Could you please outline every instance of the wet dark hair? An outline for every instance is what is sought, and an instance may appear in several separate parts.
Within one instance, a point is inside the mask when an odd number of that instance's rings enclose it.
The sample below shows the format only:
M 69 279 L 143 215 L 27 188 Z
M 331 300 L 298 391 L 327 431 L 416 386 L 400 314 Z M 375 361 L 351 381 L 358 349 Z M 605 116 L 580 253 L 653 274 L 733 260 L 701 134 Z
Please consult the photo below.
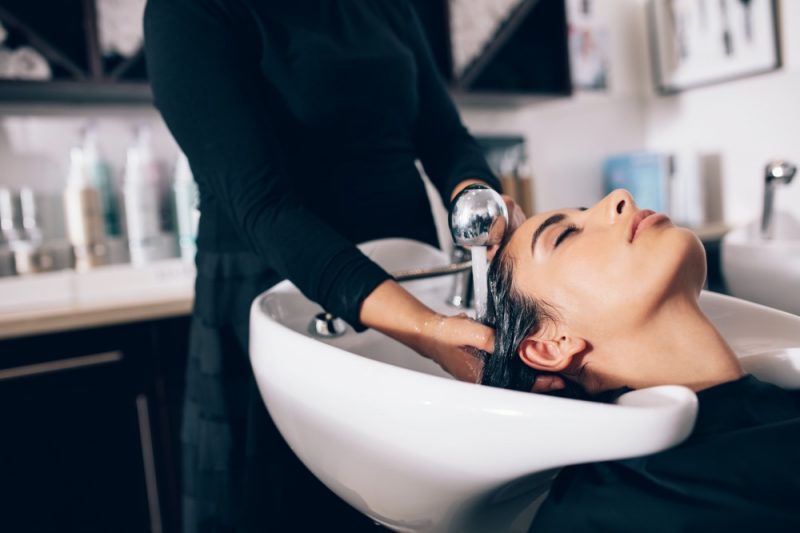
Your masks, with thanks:
M 506 240 L 496 253 L 488 271 L 488 289 L 487 317 L 484 323 L 495 329 L 494 354 L 483 354 L 484 366 L 480 384 L 520 391 L 530 392 L 538 376 L 555 374 L 536 370 L 524 363 L 518 353 L 519 348 L 525 338 L 539 330 L 544 323 L 556 320 L 558 316 L 557 310 L 548 303 L 529 296 L 516 289 L 513 282 L 514 261 L 506 249 Z M 625 387 L 590 394 L 577 382 L 564 378 L 565 388 L 547 393 L 552 396 L 609 403 L 614 401 L 622 394 L 633 389 Z M 583 365 L 577 374 L 582 375 L 587 366 Z
M 488 289 L 487 316 L 485 323 L 495 329 L 495 340 L 494 353 L 486 358 L 481 383 L 487 385 L 521 391 L 530 391 L 538 375 L 542 373 L 525 364 L 516 352 L 525 338 L 539 329 L 544 321 L 553 319 L 553 314 L 546 304 L 528 296 L 515 289 L 513 282 L 513 261 L 506 249 L 507 241 L 500 246 L 491 263 L 488 272 Z

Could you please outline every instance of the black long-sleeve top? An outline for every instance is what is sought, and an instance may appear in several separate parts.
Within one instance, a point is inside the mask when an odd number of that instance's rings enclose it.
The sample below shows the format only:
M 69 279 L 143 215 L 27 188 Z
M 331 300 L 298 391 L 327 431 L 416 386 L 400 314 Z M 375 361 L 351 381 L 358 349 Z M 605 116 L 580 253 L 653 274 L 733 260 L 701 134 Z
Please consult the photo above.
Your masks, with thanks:
M 558 474 L 550 493 L 537 514 L 531 529 L 532 533 L 561 532 L 653 533 L 738 531 L 800 532 L 800 460 L 797 456 L 800 443 L 800 391 L 783 390 L 748 376 L 698 392 L 699 408 L 695 428 L 685 442 L 669 450 L 645 457 L 567 467 Z
M 389 275 L 359 252 L 353 243 L 394 235 L 436 243 L 428 200 L 414 162 L 418 157 L 442 197 L 447 200 L 456 184 L 468 178 L 480 179 L 500 189 L 474 140 L 465 129 L 438 73 L 412 7 L 404 0 L 148 0 L 145 16 L 146 58 L 156 105 L 187 158 L 199 185 L 201 215 L 198 242 L 200 251 L 254 251 L 279 277 L 291 280 L 305 295 L 358 328 L 359 303 Z

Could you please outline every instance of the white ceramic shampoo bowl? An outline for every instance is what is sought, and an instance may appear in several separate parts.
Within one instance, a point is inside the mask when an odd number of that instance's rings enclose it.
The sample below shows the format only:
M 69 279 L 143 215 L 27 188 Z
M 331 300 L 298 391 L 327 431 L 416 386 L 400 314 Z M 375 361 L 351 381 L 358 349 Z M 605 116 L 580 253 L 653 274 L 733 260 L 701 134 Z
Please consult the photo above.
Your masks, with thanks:
M 800 314 L 800 221 L 788 213 L 779 211 L 774 214 L 775 219 L 774 238 L 770 240 L 760 239 L 759 222 L 754 222 L 736 229 L 727 234 L 722 240 L 722 270 L 729 292 L 737 297 L 777 308 L 791 313 Z
M 251 313 L 251 361 L 261 394 L 282 435 L 306 466 L 336 494 L 375 520 L 396 531 L 461 532 L 525 531 L 559 466 L 655 453 L 681 442 L 690 433 L 696 413 L 696 396 L 686 388 L 670 385 L 624 394 L 615 406 L 491 388 L 454 381 L 436 365 L 373 330 L 357 335 L 350 328 L 344 336 L 322 342 L 306 333 L 310 319 L 321 309 L 306 299 L 287 281 L 255 299 Z M 706 292 L 701 299 L 703 307 L 756 375 L 788 387 L 800 387 L 800 318 L 740 300 Z M 406 240 L 394 239 L 364 244 L 364 251 L 389 271 L 446 264 L 446 255 L 428 246 Z M 410 282 L 404 286 L 434 309 L 453 314 L 444 303 L 452 279 L 447 277 Z

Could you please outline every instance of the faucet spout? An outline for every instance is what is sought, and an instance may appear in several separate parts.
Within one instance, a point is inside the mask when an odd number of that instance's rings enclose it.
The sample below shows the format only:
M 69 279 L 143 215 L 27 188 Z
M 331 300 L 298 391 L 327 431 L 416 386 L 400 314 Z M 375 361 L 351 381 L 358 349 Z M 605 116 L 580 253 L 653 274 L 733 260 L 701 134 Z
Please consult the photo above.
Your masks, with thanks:
M 768 163 L 765 169 L 765 180 L 764 199 L 761 224 L 761 237 L 765 240 L 773 239 L 774 229 L 774 194 L 777 187 L 782 184 L 788 185 L 793 179 L 797 170 L 797 166 L 784 160 L 775 160 Z
M 452 237 L 457 246 L 471 247 L 472 263 L 472 292 L 467 285 L 453 288 L 451 301 L 457 301 L 460 294 L 473 294 L 477 320 L 484 321 L 487 309 L 488 287 L 486 277 L 486 248 L 501 243 L 505 236 L 509 223 L 508 209 L 502 197 L 495 190 L 483 185 L 472 185 L 463 189 L 454 199 L 450 206 L 449 223 Z M 463 276 L 460 281 L 463 285 L 469 282 L 469 276 Z
M 460 309 L 469 307 L 471 303 L 472 293 L 472 281 L 470 269 L 466 269 L 453 277 L 452 285 L 446 303 L 451 306 Z M 455 246 L 453 250 L 451 259 L 453 263 L 469 262 L 470 255 L 467 250 L 459 246 Z

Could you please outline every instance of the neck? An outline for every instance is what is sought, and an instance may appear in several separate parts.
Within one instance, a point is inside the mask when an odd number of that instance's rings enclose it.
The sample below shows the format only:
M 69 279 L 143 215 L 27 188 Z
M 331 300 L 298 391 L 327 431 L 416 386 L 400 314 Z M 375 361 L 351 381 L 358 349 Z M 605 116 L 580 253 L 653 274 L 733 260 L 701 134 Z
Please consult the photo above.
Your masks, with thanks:
M 711 322 L 700 309 L 696 298 L 676 297 L 663 305 L 632 334 L 620 340 L 613 340 L 610 353 L 619 354 L 614 359 L 630 369 L 630 361 L 636 361 L 635 371 L 628 370 L 629 377 L 622 382 L 611 377 L 622 375 L 608 368 L 606 380 L 599 374 L 598 379 L 605 382 L 604 389 L 626 386 L 636 389 L 660 385 L 674 384 L 686 386 L 696 391 L 741 378 L 744 373 L 733 351 Z

